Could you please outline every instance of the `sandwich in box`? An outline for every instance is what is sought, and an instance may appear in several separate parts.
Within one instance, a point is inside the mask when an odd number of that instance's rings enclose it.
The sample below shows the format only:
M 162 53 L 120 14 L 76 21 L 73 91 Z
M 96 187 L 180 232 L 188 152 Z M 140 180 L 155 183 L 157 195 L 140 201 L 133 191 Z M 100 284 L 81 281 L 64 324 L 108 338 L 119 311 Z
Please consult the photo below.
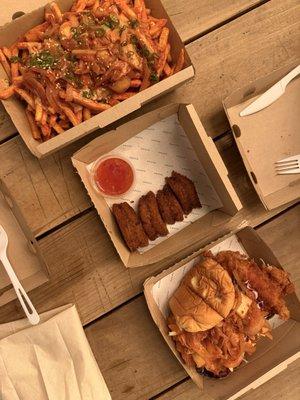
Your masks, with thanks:
M 99 128 L 103 128 L 138 109 L 144 104 L 177 87 L 194 76 L 194 69 L 182 43 L 160 0 L 140 0 L 128 4 L 123 0 L 101 3 L 97 0 L 90 2 L 67 0 L 58 0 L 14 20 L 0 29 L 0 60 L 2 64 L 0 71 L 0 96 L 7 111 L 29 149 L 38 157 L 45 156 Z M 7 77 L 10 81 L 10 87 L 6 86 Z
M 149 310 L 155 323 L 172 351 L 195 383 L 204 393 L 216 399 L 232 400 L 259 386 L 280 372 L 300 356 L 299 345 L 300 323 L 300 304 L 288 275 L 284 270 L 270 249 L 252 228 L 246 227 L 212 243 L 156 276 L 145 280 L 144 291 Z
M 243 207 L 229 179 L 227 170 L 211 138 L 207 136 L 193 106 L 181 104 L 174 104 L 156 110 L 125 124 L 117 129 L 97 138 L 73 155 L 72 160 L 122 260 L 126 267 L 137 267 L 155 263 L 173 257 L 183 257 L 198 247 L 204 240 L 207 234 L 217 230 Z M 132 187 L 127 193 L 114 196 L 99 191 L 94 180 L 100 176 L 94 174 L 102 171 L 105 164 L 114 161 L 125 164 L 133 180 Z M 113 169 L 108 172 L 108 185 L 113 181 L 114 174 Z M 121 179 L 122 185 L 127 180 Z

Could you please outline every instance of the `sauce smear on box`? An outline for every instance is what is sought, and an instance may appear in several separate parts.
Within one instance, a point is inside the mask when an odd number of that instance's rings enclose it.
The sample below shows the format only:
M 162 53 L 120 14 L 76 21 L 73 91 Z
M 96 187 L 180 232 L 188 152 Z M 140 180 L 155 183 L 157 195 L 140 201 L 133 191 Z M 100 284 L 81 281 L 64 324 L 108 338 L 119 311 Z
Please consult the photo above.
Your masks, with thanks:
M 117 196 L 121 195 L 125 193 L 132 187 L 134 180 L 134 173 L 132 168 L 130 164 L 123 159 L 118 157 L 111 157 L 100 161 L 95 171 L 94 176 L 95 181 L 100 191 L 109 196 Z

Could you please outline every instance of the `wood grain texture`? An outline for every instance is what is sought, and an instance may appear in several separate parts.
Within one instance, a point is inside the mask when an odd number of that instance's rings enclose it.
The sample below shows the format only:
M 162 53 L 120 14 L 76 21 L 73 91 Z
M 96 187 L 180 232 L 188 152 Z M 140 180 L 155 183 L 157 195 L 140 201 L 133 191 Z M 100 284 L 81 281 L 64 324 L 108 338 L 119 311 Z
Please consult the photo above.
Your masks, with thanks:
M 167 97 L 161 99 L 152 107 L 171 102 L 189 102 L 193 103 L 208 134 L 214 137 L 226 131 L 229 127 L 222 105 L 222 100 L 235 90 L 254 80 L 267 75 L 300 57 L 300 2 L 296 0 L 273 0 L 193 42 L 187 46 L 188 51 L 196 70 L 196 78 Z
M 188 41 L 208 31 L 234 17 L 263 2 L 263 0 L 219 0 L 215 1 L 207 0 L 191 0 L 187 2 L 168 0 L 162 0 L 163 3 L 171 19 L 183 40 Z M 2 0 L 2 10 L 0 18 L 0 26 L 10 21 L 13 14 L 17 11 L 29 12 L 49 2 L 48 0 L 30 0 L 21 5 L 17 0 Z M 0 142 L 14 134 L 16 130 L 10 119 L 2 105 L 0 105 Z
M 148 312 L 143 298 L 138 298 L 125 306 L 121 307 L 110 315 L 102 318 L 89 326 L 85 330 L 95 356 L 114 400 L 131 399 L 129 400 L 147 399 L 165 390 L 167 383 L 176 384 L 177 380 L 187 377 L 182 367 L 178 369 L 179 364 L 170 351 L 166 354 L 167 346 L 160 335 Z M 259 234 L 275 251 L 280 245 L 280 251 L 276 253 L 280 261 L 291 274 L 296 285 L 298 295 L 300 295 L 300 272 L 294 257 L 300 259 L 300 252 L 298 230 L 300 219 L 300 204 L 258 229 Z M 245 396 L 246 400 L 259 399 L 264 397 L 278 400 L 282 398 L 289 400 L 297 400 L 300 388 L 300 382 L 294 380 L 300 371 L 300 363 L 298 362 L 290 366 L 288 370 L 281 377 L 273 379 L 273 386 L 269 383 Z M 172 399 L 185 400 L 201 399 L 206 400 L 213 400 L 212 398 L 201 394 L 194 384 L 188 382 L 181 385 L 162 396 L 162 400 Z M 290 226 L 290 235 L 286 235 L 285 229 L 280 229 L 284 226 Z M 290 385 L 286 384 L 284 388 L 280 387 L 287 377 Z M 294 254 L 289 254 L 292 246 Z M 276 390 L 271 395 L 272 388 Z

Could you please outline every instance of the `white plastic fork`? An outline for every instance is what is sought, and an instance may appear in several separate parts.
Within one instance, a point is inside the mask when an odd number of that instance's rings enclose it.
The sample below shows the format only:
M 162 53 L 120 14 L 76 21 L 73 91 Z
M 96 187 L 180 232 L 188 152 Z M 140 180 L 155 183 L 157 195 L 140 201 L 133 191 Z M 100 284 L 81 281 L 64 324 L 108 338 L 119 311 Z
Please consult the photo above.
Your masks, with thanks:
M 291 174 L 299 174 L 300 172 L 300 154 L 298 155 L 293 156 L 277 161 L 275 164 L 275 168 L 278 175 Z
M 24 311 L 30 323 L 33 325 L 39 324 L 40 318 L 32 303 L 24 289 L 18 279 L 9 261 L 7 256 L 8 238 L 6 232 L 0 224 L 0 259 L 9 277 Z

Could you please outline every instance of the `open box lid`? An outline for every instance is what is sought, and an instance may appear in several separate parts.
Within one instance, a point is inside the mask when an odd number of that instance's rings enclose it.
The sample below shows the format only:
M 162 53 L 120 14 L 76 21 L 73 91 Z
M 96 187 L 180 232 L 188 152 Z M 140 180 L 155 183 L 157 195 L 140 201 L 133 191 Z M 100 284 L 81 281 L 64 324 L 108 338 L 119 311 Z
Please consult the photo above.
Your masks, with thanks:
M 25 106 L 19 99 L 14 96 L 6 100 L 1 101 L 21 136 L 32 153 L 39 158 L 42 158 L 88 134 L 98 129 L 102 129 L 125 116 L 139 109 L 146 103 L 155 99 L 165 93 L 174 89 L 193 77 L 195 72 L 189 56 L 185 49 L 185 47 L 160 0 L 145 0 L 146 6 L 150 8 L 154 17 L 167 19 L 166 26 L 170 29 L 169 39 L 171 46 L 171 54 L 173 59 L 176 60 L 181 50 L 184 49 L 185 55 L 185 63 L 183 69 L 171 76 L 166 78 L 120 103 L 101 113 L 94 116 L 88 120 L 81 123 L 56 136 L 45 142 L 41 143 L 33 138 L 25 112 Z M 38 3 L 39 8 L 14 20 L 0 28 L 0 46 L 10 46 L 23 34 L 30 29 L 44 21 L 44 7 L 45 1 Z M 68 11 L 74 2 L 74 0 L 55 0 L 63 12 Z M 0 63 L 0 78 L 7 78 L 6 73 Z M 32 6 L 25 9 L 32 9 L 37 5 L 35 0 Z M 15 1 L 16 11 L 19 11 L 20 8 Z M 32 0 L 28 0 L 29 5 Z
M 197 241 L 204 238 L 200 235 L 212 226 L 222 225 L 222 221 L 237 213 L 243 207 L 228 177 L 228 172 L 211 138 L 206 133 L 193 106 L 182 104 L 172 104 L 146 114 L 119 127 L 117 129 L 95 139 L 73 155 L 72 161 L 80 176 L 96 209 L 102 220 L 125 266 L 130 268 L 149 265 L 159 261 L 167 260 L 171 256 L 183 252 L 188 252 L 191 247 L 195 247 Z M 118 146 L 154 124 L 176 113 L 180 122 L 196 154 L 206 171 L 223 205 L 221 209 L 210 212 L 155 246 L 143 253 L 129 251 L 122 238 L 115 220 L 107 203 L 103 197 L 96 192 L 92 184 L 87 166 L 102 156 L 113 150 Z
M 0 223 L 6 231 L 8 238 L 8 245 L 7 254 L 16 274 L 27 292 L 48 281 L 48 271 L 44 260 L 39 250 L 36 240 L 29 229 L 17 205 L 13 200 L 3 182 L 0 179 Z M 0 260 L 0 306 L 16 298 L 15 290 L 12 289 L 10 280 Z
M 299 133 L 300 119 L 300 76 L 289 83 L 284 94 L 276 101 L 268 107 L 252 115 L 242 117 L 238 114 L 258 97 L 281 79 L 300 63 L 300 58 L 289 65 L 236 91 L 224 100 L 224 106 L 238 147 L 251 180 L 262 202 L 267 209 L 272 209 L 300 198 L 300 174 L 282 175 L 277 175 L 275 169 L 275 162 L 290 156 L 300 154 L 300 137 Z
M 233 232 L 213 242 L 154 277 L 148 278 L 144 284 L 144 292 L 149 310 L 154 321 L 171 350 L 197 386 L 205 393 L 219 400 L 234 400 L 251 389 L 258 387 L 282 371 L 292 362 L 300 357 L 299 337 L 300 333 L 300 303 L 295 293 L 286 297 L 286 302 L 291 314 L 291 320 L 281 323 L 276 322 L 277 326 L 272 332 L 273 340 L 261 338 L 258 343 L 256 352 L 252 356 L 247 357 L 248 363 L 243 363 L 232 373 L 223 379 L 208 378 L 198 374 L 195 369 L 185 365 L 175 347 L 174 342 L 170 336 L 166 320 L 168 313 L 168 301 L 187 272 L 194 264 L 195 260 L 205 251 L 211 250 L 217 252 L 227 249 L 246 253 L 257 261 L 262 259 L 268 264 L 282 267 L 272 251 L 253 228 L 247 226 L 239 231 Z

